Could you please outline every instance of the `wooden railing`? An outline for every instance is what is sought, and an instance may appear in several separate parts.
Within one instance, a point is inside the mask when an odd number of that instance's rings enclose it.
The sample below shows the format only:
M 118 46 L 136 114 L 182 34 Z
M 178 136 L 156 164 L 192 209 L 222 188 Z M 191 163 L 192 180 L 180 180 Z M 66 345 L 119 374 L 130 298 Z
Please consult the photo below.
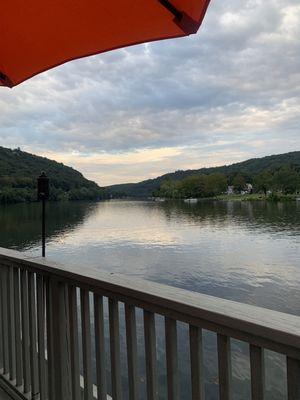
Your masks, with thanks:
M 0 384 L 14 399 L 85 400 L 99 399 L 106 400 L 110 396 L 115 400 L 122 399 L 122 378 L 124 374 L 120 360 L 120 305 L 123 304 L 125 312 L 128 396 L 130 400 L 139 399 L 136 311 L 143 314 L 143 334 L 145 353 L 147 400 L 160 399 L 157 375 L 157 335 L 155 314 L 164 316 L 165 339 L 167 399 L 180 400 L 179 383 L 177 326 L 180 321 L 189 325 L 189 338 L 192 400 L 204 400 L 202 333 L 204 329 L 214 332 L 217 336 L 218 366 L 219 376 L 218 383 L 220 400 L 232 399 L 231 339 L 237 339 L 249 344 L 250 353 L 251 393 L 253 400 L 264 400 L 265 384 L 264 350 L 268 349 L 285 355 L 287 371 L 287 399 L 300 400 L 300 318 L 290 315 L 221 299 L 146 281 L 141 281 L 108 274 L 83 266 L 64 266 L 38 258 L 32 259 L 18 252 L 0 249 L 1 296 L 0 343 Z M 109 327 L 110 369 L 109 376 L 106 362 L 107 342 L 105 338 L 105 329 Z M 108 319 L 105 318 L 104 302 L 108 302 Z

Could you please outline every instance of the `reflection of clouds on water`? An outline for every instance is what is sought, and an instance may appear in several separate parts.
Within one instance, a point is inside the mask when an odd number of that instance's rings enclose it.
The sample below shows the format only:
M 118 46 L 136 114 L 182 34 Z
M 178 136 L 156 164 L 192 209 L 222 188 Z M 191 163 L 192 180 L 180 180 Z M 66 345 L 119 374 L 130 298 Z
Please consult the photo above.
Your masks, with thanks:
M 220 202 L 201 202 L 197 204 L 114 201 L 97 203 L 60 203 L 49 204 L 48 224 L 48 256 L 62 262 L 86 265 L 111 272 L 140 277 L 208 294 L 300 315 L 300 253 L 300 207 L 294 203 L 288 204 Z M 29 249 L 31 253 L 40 254 L 39 241 L 39 204 L 14 206 L 7 212 L 0 208 L 1 229 L 0 236 L 3 245 Z M 249 346 L 233 340 L 232 345 L 232 359 L 234 400 L 250 399 L 249 362 Z M 206 400 L 217 400 L 218 373 L 217 369 L 216 338 L 214 334 L 204 331 L 204 369 Z M 269 371 L 266 379 L 268 400 L 284 399 L 284 365 L 281 356 L 268 352 L 266 359 Z M 188 330 L 186 324 L 179 324 L 178 335 L 181 384 L 181 399 L 190 399 L 189 384 L 189 351 L 187 345 Z M 166 392 L 163 382 L 165 375 L 164 342 L 164 329 L 163 320 L 157 317 L 158 357 L 162 393 Z M 145 393 L 145 373 L 143 358 L 142 319 L 138 315 L 139 349 L 139 360 L 141 364 L 140 385 Z M 121 341 L 125 347 L 124 320 L 122 310 Z M 126 371 L 126 355 L 124 354 L 123 363 Z
M 105 246 L 135 246 L 158 247 L 183 245 L 188 246 L 199 244 L 199 240 L 212 235 L 216 241 L 219 237 L 221 243 L 226 233 L 226 240 L 235 241 L 237 233 L 248 239 L 252 231 L 254 235 L 252 239 L 257 238 L 258 234 L 269 234 L 284 238 L 289 234 L 292 238 L 297 236 L 297 221 L 293 220 L 291 222 L 286 218 L 282 222 L 280 218 L 274 219 L 274 214 L 279 214 L 273 206 L 271 215 L 267 213 L 268 206 L 262 207 L 256 203 L 255 207 L 259 208 L 259 213 L 253 213 L 253 203 L 204 203 L 197 206 L 182 203 L 162 205 L 158 205 L 151 203 L 138 203 L 133 206 L 131 202 L 113 202 L 111 203 L 101 203 L 92 218 L 86 218 L 80 229 L 68 233 L 65 238 L 66 242 L 71 241 L 75 245 L 81 244 L 83 239 L 86 244 L 100 243 Z
M 63 261 L 80 262 L 112 272 L 137 276 L 201 292 L 293 313 L 300 314 L 300 296 L 297 289 L 300 283 L 300 263 L 299 246 L 300 208 L 294 203 L 278 204 L 274 203 L 222 202 L 202 202 L 190 205 L 182 202 L 164 203 L 120 201 L 112 201 L 85 206 L 92 211 L 86 213 L 81 222 L 72 228 L 62 230 L 52 237 L 48 249 L 51 256 Z M 74 204 L 65 204 L 69 211 L 73 209 Z
M 83 222 L 80 227 L 64 236 L 64 251 L 67 259 L 71 255 L 75 262 L 78 256 L 88 264 L 111 271 L 137 276 L 217 296 L 300 314 L 300 297 L 298 289 L 300 277 L 298 252 L 296 246 L 299 242 L 299 221 L 295 221 L 295 207 L 248 203 L 202 203 L 198 205 L 187 205 L 183 203 L 167 204 L 120 202 L 100 203 L 97 211 Z M 233 400 L 250 399 L 250 370 L 248 345 L 232 340 Z M 216 335 L 204 330 L 204 374 L 206 399 L 213 400 L 218 398 L 218 379 L 216 341 Z M 268 353 L 266 359 L 269 373 L 266 378 L 267 398 L 274 400 L 284 399 L 284 364 L 281 356 Z M 178 331 L 179 363 L 181 382 L 181 399 L 187 399 L 191 397 L 189 389 L 190 375 L 189 369 L 188 328 L 185 324 L 179 324 Z M 157 317 L 158 365 L 161 399 L 166 398 L 165 376 L 164 331 L 163 319 Z M 54 257 L 61 257 L 60 244 L 55 242 L 51 244 Z M 145 394 L 145 371 L 142 366 L 140 373 L 140 387 Z M 124 371 L 126 368 L 126 358 L 124 353 L 123 360 Z M 138 361 L 143 365 L 142 350 Z M 143 348 L 141 333 L 139 347 Z M 121 341 L 125 343 L 124 330 Z

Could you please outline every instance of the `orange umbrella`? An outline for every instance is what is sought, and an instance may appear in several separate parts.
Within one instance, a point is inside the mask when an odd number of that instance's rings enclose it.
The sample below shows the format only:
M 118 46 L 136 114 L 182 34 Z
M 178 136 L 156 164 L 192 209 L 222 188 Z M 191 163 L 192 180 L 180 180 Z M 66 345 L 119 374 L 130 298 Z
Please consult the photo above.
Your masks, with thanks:
M 200 26 L 210 0 L 9 0 L 1 2 L 0 21 L 0 35 L 1 39 L 0 54 L 0 85 L 12 87 L 37 74 L 73 59 L 95 54 L 135 44 L 163 39 L 185 36 L 196 32 Z

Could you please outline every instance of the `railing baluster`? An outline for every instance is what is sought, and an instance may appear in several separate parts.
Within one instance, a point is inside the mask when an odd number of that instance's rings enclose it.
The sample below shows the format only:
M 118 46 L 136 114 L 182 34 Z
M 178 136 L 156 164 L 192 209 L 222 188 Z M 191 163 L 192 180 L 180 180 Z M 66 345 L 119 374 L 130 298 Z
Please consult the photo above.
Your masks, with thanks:
M 179 388 L 178 365 L 178 361 L 177 338 L 177 324 L 175 320 L 166 317 L 165 320 L 166 352 L 167 375 L 167 379 L 168 399 L 171 400 L 179 400 Z
M 57 361 L 60 367 L 60 378 L 63 384 L 62 391 L 62 399 L 67 400 L 73 400 L 72 395 L 71 372 L 70 347 L 70 334 L 69 317 L 68 288 L 67 284 L 60 282 L 58 286 L 59 296 L 59 315 L 57 331 L 58 331 L 59 342 L 59 346 L 60 356 Z
M 137 360 L 137 341 L 136 322 L 135 307 L 129 304 L 125 304 L 126 331 L 127 355 L 128 370 L 129 386 L 129 396 L 130 400 L 138 400 L 138 383 Z
M 2 284 L 3 274 L 2 276 L 3 271 L 3 267 L 0 263 L 0 370 L 4 369 L 3 368 L 4 359 L 3 346 L 4 335 L 3 324 L 2 302 Z
M 84 400 L 92 400 L 93 396 L 92 372 L 91 355 L 91 338 L 90 315 L 89 291 L 81 288 L 81 311 L 82 333 L 82 340 L 83 362 L 83 366 L 84 388 Z
M 14 309 L 15 331 L 15 339 L 16 361 L 16 385 L 17 387 L 22 385 L 23 381 L 22 358 L 22 346 L 21 315 L 21 311 L 20 306 L 21 308 L 20 289 L 20 276 L 18 267 L 13 269 L 14 289 Z
M 81 400 L 80 376 L 79 359 L 79 345 L 78 330 L 77 297 L 76 286 L 69 286 L 69 303 L 70 325 L 70 330 L 71 362 L 72 386 L 72 400 Z
M 252 400 L 264 400 L 265 396 L 265 380 L 264 357 L 264 352 L 262 348 L 254 345 L 250 345 L 250 354 L 251 376 L 251 386 Z
M 287 357 L 287 366 L 288 396 L 288 400 L 299 400 L 300 398 L 300 360 Z
M 105 347 L 104 324 L 103 301 L 103 297 L 96 294 L 94 294 L 94 315 L 95 337 L 96 363 L 97 383 L 97 392 L 98 400 L 107 400 L 106 370 L 105 355 Z
M 24 268 L 21 271 L 21 302 L 22 324 L 22 349 L 23 371 L 24 385 L 23 389 L 24 393 L 28 393 L 30 390 L 31 377 L 30 362 L 30 351 L 29 328 L 29 320 L 28 297 L 28 289 L 27 272 Z
M 46 369 L 45 346 L 45 306 L 44 285 L 44 281 L 41 275 L 37 274 L 36 280 L 37 290 L 37 311 L 38 333 L 38 355 L 39 377 L 40 400 L 46 400 Z
M 204 393 L 203 362 L 203 351 L 202 336 L 202 332 L 201 328 L 190 325 L 189 327 L 190 345 L 191 374 L 192 392 L 192 400 L 204 400 Z
M 9 373 L 9 355 L 8 348 L 9 350 L 8 340 L 9 342 L 8 333 L 8 323 L 7 306 L 8 302 L 7 295 L 7 282 L 8 268 L 5 266 L 1 266 L 1 280 L 2 292 L 1 290 L 2 298 L 2 316 L 3 338 L 2 337 L 3 344 L 3 371 L 4 375 Z
M 113 400 L 120 400 L 122 396 L 121 395 L 121 377 L 120 354 L 120 347 L 119 324 L 119 317 L 118 302 L 113 299 L 109 299 L 109 317 L 110 339 L 111 368 L 112 388 L 112 394 Z
M 232 378 L 231 361 L 231 354 L 230 337 L 223 335 L 219 334 L 217 335 L 218 351 L 218 357 L 219 379 L 219 388 L 220 400 L 231 400 L 232 396 L 231 385 Z
M 70 369 L 70 347 L 68 331 L 68 298 L 65 284 L 59 282 L 54 278 L 50 278 L 47 282 L 46 300 L 47 308 L 47 339 L 48 365 L 49 399 L 54 400 L 59 399 L 70 400 L 72 399 L 70 378 L 71 374 Z
M 50 278 L 44 278 L 44 283 L 46 311 L 46 315 L 47 349 L 47 369 L 48 383 L 47 387 L 49 400 L 55 399 L 54 389 L 55 391 L 54 382 L 54 370 L 55 372 L 54 363 L 54 356 L 55 358 L 53 340 L 54 332 L 53 322 L 54 323 L 52 316 L 53 314 L 52 298 Z
M 14 288 L 13 283 L 14 285 L 13 274 L 13 267 L 8 267 L 7 279 L 8 307 L 7 313 L 8 317 L 8 327 L 9 349 L 9 374 L 10 380 L 14 380 L 16 377 L 16 362 L 15 355 L 16 357 L 15 340 L 15 330 L 14 307 Z
M 155 320 L 154 313 L 144 310 L 144 324 L 145 346 L 146 365 L 147 387 L 147 400 L 157 400 L 158 398 L 157 372 L 156 345 Z
M 32 397 L 39 393 L 39 387 L 38 364 L 37 341 L 37 324 L 36 301 L 36 297 L 35 278 L 34 273 L 28 271 L 28 283 L 29 305 L 29 320 L 30 342 L 30 353 L 31 375 L 31 389 Z

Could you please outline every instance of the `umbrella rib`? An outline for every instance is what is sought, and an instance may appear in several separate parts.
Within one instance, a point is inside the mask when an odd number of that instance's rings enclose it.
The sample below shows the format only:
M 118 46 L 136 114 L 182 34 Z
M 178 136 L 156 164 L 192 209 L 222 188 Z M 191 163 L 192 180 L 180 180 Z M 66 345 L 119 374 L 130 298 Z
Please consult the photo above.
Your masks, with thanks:
M 9 78 L 9 77 L 0 71 L 0 87 L 1 85 L 1 84 L 8 87 L 12 87 L 13 85 L 12 81 Z
M 158 0 L 161 5 L 162 5 L 175 16 L 176 19 L 180 21 L 182 18 L 183 14 L 168 0 Z

